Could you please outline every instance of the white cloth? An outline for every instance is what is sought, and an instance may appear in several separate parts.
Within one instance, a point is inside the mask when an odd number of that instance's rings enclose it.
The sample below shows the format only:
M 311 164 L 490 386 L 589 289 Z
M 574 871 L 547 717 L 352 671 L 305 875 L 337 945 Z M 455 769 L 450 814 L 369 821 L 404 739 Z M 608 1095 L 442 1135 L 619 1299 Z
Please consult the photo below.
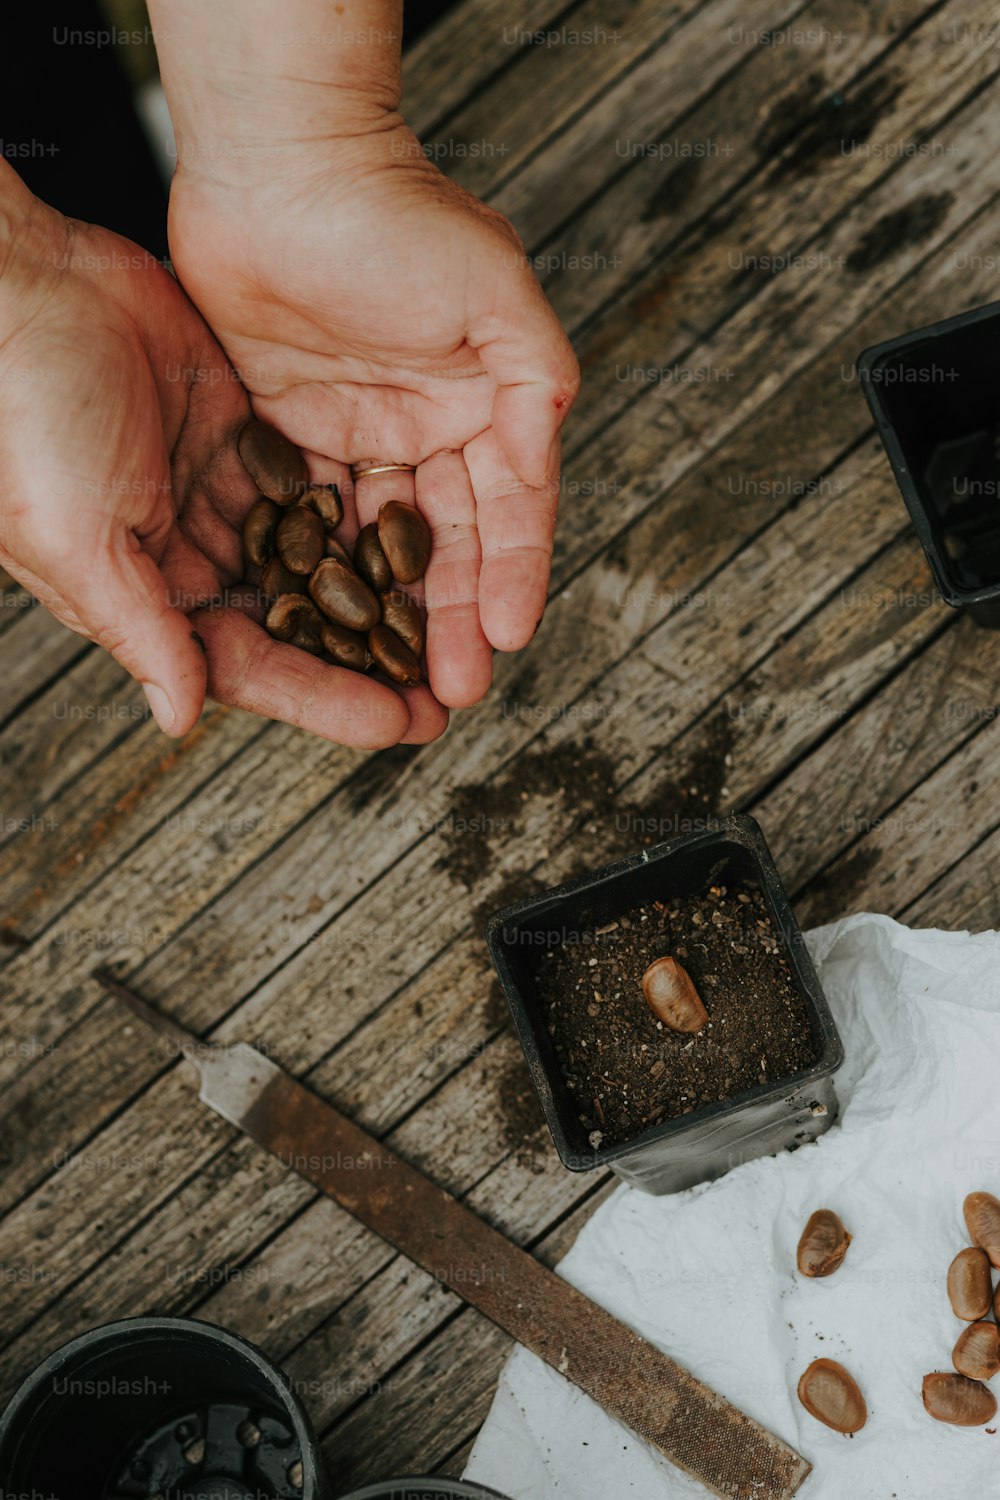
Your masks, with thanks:
M 841 1119 L 813 1145 L 738 1167 L 723 1178 L 680 1194 L 657 1198 L 624 1186 L 597 1211 L 560 1267 L 560 1274 L 802 1452 L 815 1468 L 799 1492 L 803 1500 L 954 1500 L 1000 1494 L 1000 1434 L 937 1424 L 922 1409 L 921 1384 L 925 1372 L 952 1369 L 950 1353 L 962 1328 L 947 1300 L 946 1273 L 952 1258 L 968 1241 L 961 1214 L 964 1195 L 979 1188 L 1000 1194 L 1000 935 L 912 931 L 883 916 L 857 915 L 809 934 L 809 946 L 846 1048 L 846 1062 L 836 1079 Z M 515 1500 L 695 1500 L 707 1493 L 526 1350 L 517 1348 L 503 1372 L 497 1395 L 471 1456 L 467 1476 Z M 795 1398 L 798 1377 L 820 1355 L 838 1359 L 853 1373 L 868 1400 L 869 1422 L 853 1439 L 836 1434 L 810 1417 Z M 842 1267 L 827 1279 L 807 1280 L 794 1269 L 797 1239 L 810 1212 L 823 1206 L 836 1210 L 854 1237 Z

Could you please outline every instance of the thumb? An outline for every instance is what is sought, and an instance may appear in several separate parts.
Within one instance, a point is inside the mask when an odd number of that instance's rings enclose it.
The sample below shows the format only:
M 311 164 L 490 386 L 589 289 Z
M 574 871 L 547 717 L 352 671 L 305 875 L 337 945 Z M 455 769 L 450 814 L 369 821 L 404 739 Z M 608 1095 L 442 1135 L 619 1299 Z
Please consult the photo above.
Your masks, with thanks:
M 190 731 L 201 711 L 206 695 L 207 667 L 203 651 L 185 613 L 171 605 L 166 581 L 153 559 L 142 550 L 138 540 L 130 530 L 117 536 L 100 569 L 92 572 L 73 589 L 69 602 L 89 635 L 104 648 L 141 684 L 158 726 L 166 733 L 178 737 Z
M 580 386 L 579 368 L 571 344 L 530 268 L 523 264 L 513 284 L 504 287 L 504 311 L 501 329 L 470 330 L 469 343 L 478 348 L 482 362 L 496 384 L 492 416 L 493 433 L 511 469 L 521 482 L 538 489 L 556 476 L 550 472 L 556 438 Z

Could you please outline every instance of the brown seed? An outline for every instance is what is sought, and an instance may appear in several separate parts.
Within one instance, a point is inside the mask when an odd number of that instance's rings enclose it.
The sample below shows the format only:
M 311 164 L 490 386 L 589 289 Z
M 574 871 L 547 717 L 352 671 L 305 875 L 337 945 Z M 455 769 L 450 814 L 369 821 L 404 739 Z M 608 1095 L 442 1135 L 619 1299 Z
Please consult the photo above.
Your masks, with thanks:
M 801 1274 L 814 1278 L 829 1276 L 838 1269 L 844 1258 L 852 1237 L 847 1231 L 836 1213 L 827 1209 L 816 1210 L 810 1217 L 800 1237 L 797 1253 L 797 1265 Z
M 308 469 L 301 451 L 273 426 L 260 420 L 251 420 L 242 428 L 237 441 L 239 456 L 244 466 L 263 495 L 282 505 L 290 505 L 308 484 Z
M 961 1334 L 954 1347 L 952 1358 L 956 1371 L 974 1380 L 989 1381 L 1000 1371 L 1000 1329 L 994 1322 L 978 1321 L 969 1325 Z
M 305 594 L 308 590 L 308 578 L 291 572 L 285 567 L 280 558 L 274 557 L 262 571 L 260 579 L 260 588 L 265 597 L 272 600 L 283 594 Z
M 262 568 L 274 555 L 276 526 L 281 513 L 279 507 L 270 500 L 262 497 L 252 505 L 245 518 L 243 528 L 244 551 L 250 562 Z
M 964 1201 L 964 1213 L 965 1221 L 974 1244 L 984 1249 L 994 1267 L 1000 1268 L 1000 1201 L 991 1194 L 982 1191 L 969 1194 Z
M 345 546 L 334 536 L 328 532 L 325 539 L 325 555 L 336 559 L 344 563 L 348 566 L 352 566 L 351 557 Z
M 418 658 L 422 651 L 424 638 L 423 625 L 419 609 L 410 596 L 401 591 L 387 591 L 380 594 L 380 600 L 382 608 L 382 622 L 397 635 Z
M 304 640 L 314 641 L 317 651 L 320 647 L 320 636 L 322 619 L 311 600 L 303 594 L 284 594 L 279 596 L 269 610 L 265 623 L 267 631 L 277 640 L 302 645 Z
M 922 1387 L 923 1404 L 929 1415 L 939 1421 L 961 1426 L 985 1426 L 997 1413 L 997 1400 L 984 1385 L 961 1374 L 936 1372 L 924 1376 Z
M 643 994 L 654 1016 L 665 1025 L 680 1033 L 697 1033 L 707 1024 L 708 1014 L 688 973 L 675 958 L 667 956 L 654 961 L 646 970 L 641 981 Z
M 856 1381 L 842 1365 L 830 1359 L 822 1358 L 813 1361 L 798 1382 L 798 1397 L 803 1406 L 818 1420 L 840 1433 L 855 1433 L 865 1426 L 867 1418 L 866 1403 Z
M 370 523 L 361 529 L 355 544 L 354 555 L 355 567 L 360 575 L 377 594 L 390 588 L 392 580 L 392 571 L 379 540 L 377 523 Z
M 321 636 L 323 647 L 336 664 L 358 671 L 365 672 L 371 668 L 373 661 L 365 635 L 328 622 L 323 622 Z
M 277 527 L 276 540 L 277 552 L 284 565 L 294 574 L 309 576 L 324 556 L 326 535 L 322 521 L 316 512 L 304 506 L 297 505 L 285 511 Z
M 431 535 L 425 520 L 415 507 L 393 500 L 381 505 L 377 522 L 378 538 L 393 575 L 400 583 L 410 583 L 421 577 L 426 569 L 431 549 Z
M 309 590 L 316 603 L 333 623 L 358 631 L 367 631 L 380 620 L 380 607 L 377 598 L 351 568 L 337 558 L 325 558 L 317 566 L 310 579 Z
M 314 511 L 322 520 L 327 528 L 331 530 L 337 527 L 343 519 L 344 509 L 342 500 L 337 484 L 332 483 L 324 485 L 315 484 L 309 486 L 300 498 L 298 503 Z
M 993 1310 L 995 1319 L 1000 1323 L 1000 1284 L 998 1284 L 993 1300 Z
M 978 1247 L 970 1247 L 959 1252 L 951 1263 L 947 1275 L 947 1289 L 952 1308 L 956 1316 L 968 1322 L 973 1322 L 986 1316 L 990 1307 L 992 1296 L 992 1284 L 989 1258 L 984 1250 Z
M 395 682 L 401 685 L 413 685 L 420 681 L 420 667 L 417 658 L 392 630 L 381 624 L 377 624 L 368 633 L 368 645 L 376 665 Z
M 322 628 L 317 626 L 309 619 L 300 622 L 291 640 L 291 644 L 314 655 L 319 656 L 323 654 L 323 646 L 320 632 Z

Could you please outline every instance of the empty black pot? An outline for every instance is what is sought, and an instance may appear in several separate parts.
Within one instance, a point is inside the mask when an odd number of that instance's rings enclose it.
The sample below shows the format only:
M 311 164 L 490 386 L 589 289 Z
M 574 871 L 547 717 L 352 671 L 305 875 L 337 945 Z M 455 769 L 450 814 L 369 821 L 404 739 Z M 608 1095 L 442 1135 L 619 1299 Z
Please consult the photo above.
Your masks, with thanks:
M 343 1498 L 343 1500 L 506 1500 L 496 1492 L 478 1485 L 457 1481 L 442 1479 L 413 1477 L 395 1480 L 385 1484 L 374 1484 Z
M 314 1432 L 286 1376 L 254 1346 L 227 1331 L 202 1322 L 177 1318 L 136 1318 L 97 1328 L 57 1350 L 25 1379 L 0 1420 L 0 1494 L 42 1500 L 149 1500 L 158 1495 L 174 1500 L 331 1500 Z
M 953 606 L 965 608 L 981 624 L 1000 627 L 1000 303 L 994 303 L 895 338 L 866 350 L 858 359 L 858 376 L 900 489 L 944 600 Z
M 779 876 L 757 823 L 749 816 L 739 815 L 713 823 L 704 830 L 656 847 L 506 908 L 489 920 L 488 943 L 543 1110 L 563 1164 L 575 1172 L 607 1166 L 632 1185 L 657 1194 L 677 1191 L 719 1176 L 740 1163 L 812 1140 L 832 1125 L 838 1109 L 832 1077 L 843 1061 L 843 1047 Z M 756 1086 L 728 1100 L 699 1107 L 687 1115 L 652 1126 L 631 1141 L 592 1148 L 575 1101 L 563 1081 L 536 985 L 537 968 L 547 950 L 570 933 L 583 940 L 594 928 L 645 902 L 702 893 L 713 883 L 736 884 L 743 882 L 761 888 L 776 931 L 784 942 L 790 973 L 808 1013 L 817 1062 L 793 1077 Z

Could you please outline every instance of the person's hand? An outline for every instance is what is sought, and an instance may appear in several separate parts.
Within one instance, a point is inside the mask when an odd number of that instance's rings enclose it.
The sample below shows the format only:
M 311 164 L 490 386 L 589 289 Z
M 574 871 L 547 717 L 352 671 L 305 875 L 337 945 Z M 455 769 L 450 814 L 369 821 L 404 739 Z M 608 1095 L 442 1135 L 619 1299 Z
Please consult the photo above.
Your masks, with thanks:
M 440 734 L 446 717 L 424 686 L 402 696 L 388 686 L 318 661 L 297 648 L 272 641 L 259 623 L 261 610 L 235 608 L 229 589 L 242 575 L 240 524 L 256 493 L 236 454 L 235 436 L 250 412 L 247 398 L 199 314 L 170 275 L 140 248 L 106 230 L 67 221 L 32 197 L 8 167 L 0 166 L 0 562 L 67 626 L 106 647 L 143 686 L 158 724 L 171 735 L 188 731 L 201 711 L 207 688 L 216 699 L 306 727 L 337 742 L 373 747 Z
M 368 460 L 416 464 L 416 475 L 375 475 L 357 482 L 349 527 L 372 521 L 387 498 L 415 501 L 432 528 L 434 546 L 424 585 L 429 683 L 442 704 L 464 707 L 482 697 L 491 682 L 491 647 L 513 651 L 531 639 L 544 610 L 558 491 L 559 429 L 579 386 L 573 353 L 509 222 L 446 179 L 426 158 L 412 133 L 392 116 L 359 134 L 258 150 L 254 165 L 223 172 L 211 153 L 185 138 L 171 194 L 169 243 L 177 274 L 221 341 L 253 398 L 254 409 L 305 448 L 348 465 Z M 344 466 L 333 472 L 350 504 L 353 489 Z

